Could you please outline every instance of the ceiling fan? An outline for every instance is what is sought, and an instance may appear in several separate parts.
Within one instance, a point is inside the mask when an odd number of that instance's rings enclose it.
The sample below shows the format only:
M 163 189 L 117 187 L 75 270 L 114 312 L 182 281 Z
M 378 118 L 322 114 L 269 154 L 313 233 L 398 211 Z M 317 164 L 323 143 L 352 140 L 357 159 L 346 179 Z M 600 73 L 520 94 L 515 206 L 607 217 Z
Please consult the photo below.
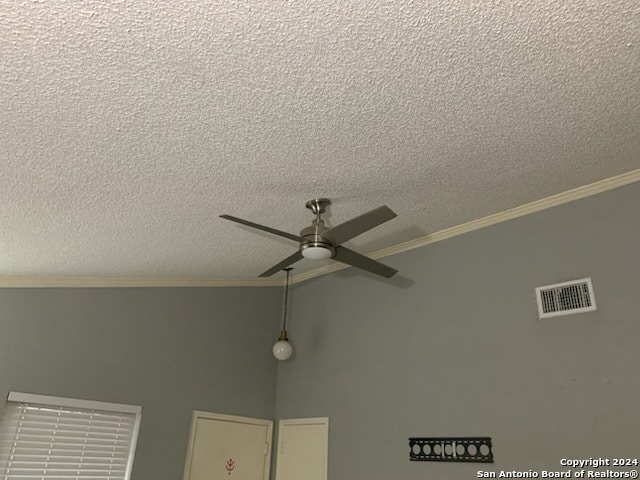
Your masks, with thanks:
M 311 226 L 304 228 L 299 235 L 292 234 L 245 220 L 229 215 L 220 215 L 221 218 L 229 220 L 299 242 L 299 249 L 293 254 L 258 276 L 267 277 L 304 258 L 315 260 L 332 259 L 367 271 L 388 278 L 392 277 L 398 271 L 341 245 L 345 242 L 397 216 L 388 206 L 382 206 L 354 218 L 334 227 L 328 228 L 321 217 L 331 203 L 326 197 L 309 200 L 305 205 L 316 217 L 312 222 Z

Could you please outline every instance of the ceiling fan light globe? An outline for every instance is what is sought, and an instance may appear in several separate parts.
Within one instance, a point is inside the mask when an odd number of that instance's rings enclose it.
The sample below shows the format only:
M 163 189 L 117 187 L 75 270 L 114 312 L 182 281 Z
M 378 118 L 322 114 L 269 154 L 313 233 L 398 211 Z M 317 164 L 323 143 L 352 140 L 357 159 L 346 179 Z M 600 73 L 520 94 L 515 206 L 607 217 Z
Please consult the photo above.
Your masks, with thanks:
M 290 358 L 293 352 L 293 348 L 289 342 L 285 340 L 278 340 L 273 346 L 272 351 L 275 358 L 281 361 L 286 360 Z
M 333 253 L 330 249 L 324 247 L 316 246 L 309 246 L 311 247 L 303 248 L 302 253 L 303 257 L 312 260 L 324 260 L 328 259 L 332 257 Z

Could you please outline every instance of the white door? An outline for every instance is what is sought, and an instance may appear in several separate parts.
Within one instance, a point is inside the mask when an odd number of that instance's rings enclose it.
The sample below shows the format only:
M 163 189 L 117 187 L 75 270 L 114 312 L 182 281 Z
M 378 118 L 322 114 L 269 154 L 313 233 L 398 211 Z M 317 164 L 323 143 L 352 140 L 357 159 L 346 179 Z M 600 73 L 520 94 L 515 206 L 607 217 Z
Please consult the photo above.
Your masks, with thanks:
M 328 417 L 318 418 L 296 419 L 280 420 L 278 428 L 278 449 L 276 469 L 276 480 L 327 480 L 328 446 Z
M 193 415 L 185 468 L 184 480 L 192 480 L 268 480 L 269 474 L 272 427 L 272 421 L 194 411 Z

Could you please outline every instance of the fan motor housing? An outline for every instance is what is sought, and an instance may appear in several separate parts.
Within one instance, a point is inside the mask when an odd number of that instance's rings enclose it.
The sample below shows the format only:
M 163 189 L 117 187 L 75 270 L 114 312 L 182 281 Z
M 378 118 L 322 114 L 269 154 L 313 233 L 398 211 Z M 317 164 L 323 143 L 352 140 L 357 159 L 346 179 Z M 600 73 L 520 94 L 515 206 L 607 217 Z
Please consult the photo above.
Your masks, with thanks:
M 322 236 L 322 233 L 328 229 L 321 220 L 318 222 L 314 221 L 312 225 L 302 230 L 300 233 L 302 240 L 299 251 L 304 252 L 305 249 L 312 248 L 322 248 L 330 251 L 332 258 L 335 254 L 335 248 L 333 244 Z

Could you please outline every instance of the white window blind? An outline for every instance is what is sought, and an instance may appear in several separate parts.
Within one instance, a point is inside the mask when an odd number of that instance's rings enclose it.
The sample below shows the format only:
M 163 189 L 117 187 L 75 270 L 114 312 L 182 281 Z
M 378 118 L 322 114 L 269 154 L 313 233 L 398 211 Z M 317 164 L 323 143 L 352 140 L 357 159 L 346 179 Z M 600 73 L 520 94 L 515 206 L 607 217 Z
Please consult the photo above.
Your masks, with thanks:
M 0 425 L 0 480 L 41 480 L 45 479 L 72 480 L 90 479 L 129 480 L 141 416 L 141 407 L 17 393 L 11 392 Z

